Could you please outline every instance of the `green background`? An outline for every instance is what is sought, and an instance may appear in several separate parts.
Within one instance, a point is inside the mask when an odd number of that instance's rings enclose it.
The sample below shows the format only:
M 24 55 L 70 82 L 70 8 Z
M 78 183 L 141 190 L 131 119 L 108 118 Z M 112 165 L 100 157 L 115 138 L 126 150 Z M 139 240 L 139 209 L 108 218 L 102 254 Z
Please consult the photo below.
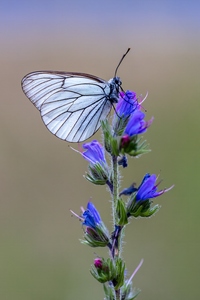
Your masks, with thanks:
M 123 53 L 131 46 L 131 51 L 121 65 L 118 74 L 123 82 L 123 88 L 133 90 L 144 96 L 148 90 L 149 95 L 144 105 L 148 119 L 154 116 L 155 120 L 145 136 L 153 152 L 138 159 L 129 159 L 129 168 L 122 171 L 122 189 L 134 182 L 139 183 L 146 172 L 160 174 L 162 188 L 175 184 L 174 189 L 154 201 L 162 206 L 160 212 L 150 219 L 133 219 L 127 228 L 123 254 L 129 276 L 143 257 L 145 261 L 134 279 L 133 285 L 143 290 L 137 299 L 162 300 L 174 299 L 178 300 L 199 299 L 200 259 L 200 228 L 199 213 L 200 209 L 199 188 L 200 177 L 199 173 L 200 123 L 199 115 L 200 81 L 200 23 L 198 15 L 200 10 L 198 1 L 103 1 L 98 2 L 94 1 L 25 1 L 3 1 L 0 14 L 0 86 L 1 90 L 0 113 L 0 193 L 0 299 L 5 300 L 103 299 L 103 288 L 90 275 L 89 270 L 94 258 L 98 255 L 107 255 L 106 249 L 93 249 L 80 244 L 79 239 L 83 234 L 81 223 L 71 216 L 70 209 L 78 213 L 91 197 L 108 228 L 112 230 L 111 222 L 110 197 L 104 187 L 92 185 L 83 178 L 87 165 L 80 155 L 70 149 L 70 144 L 62 141 L 50 134 L 41 121 L 39 113 L 21 91 L 20 81 L 24 75 L 34 70 L 55 70 L 76 71 L 90 73 L 108 80 L 113 77 L 115 69 Z M 100 132 L 93 137 L 101 139 Z M 74 148 L 79 149 L 79 145 L 73 144 Z

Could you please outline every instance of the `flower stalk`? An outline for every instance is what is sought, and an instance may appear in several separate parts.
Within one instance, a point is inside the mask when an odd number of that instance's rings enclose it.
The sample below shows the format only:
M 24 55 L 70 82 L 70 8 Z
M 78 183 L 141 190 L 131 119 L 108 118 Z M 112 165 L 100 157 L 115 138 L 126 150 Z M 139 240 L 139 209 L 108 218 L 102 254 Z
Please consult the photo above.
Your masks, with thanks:
M 128 161 L 128 156 L 134 157 L 138 157 L 150 151 L 145 141 L 141 141 L 141 134 L 145 133 L 152 123 L 153 117 L 149 121 L 145 121 L 145 114 L 142 110 L 141 104 L 144 100 L 140 102 L 135 92 L 128 91 L 125 93 L 121 91 L 114 116 L 111 125 L 108 120 L 102 121 L 102 128 L 104 139 L 104 147 L 96 140 L 83 144 L 83 151 L 79 152 L 88 163 L 88 170 L 85 177 L 88 181 L 96 185 L 106 185 L 109 189 L 112 199 L 112 216 L 113 230 L 111 234 L 103 222 L 97 209 L 91 201 L 88 202 L 86 209 L 82 209 L 81 217 L 73 212 L 72 212 L 82 223 L 84 227 L 84 239 L 80 242 L 91 247 L 107 247 L 109 251 L 109 258 L 96 257 L 90 271 L 93 277 L 103 285 L 106 300 L 131 300 L 136 298 L 140 291 L 132 288 L 132 280 L 142 264 L 143 260 L 140 263 L 129 279 L 126 278 L 127 268 L 122 257 L 122 239 L 124 236 L 126 226 L 137 218 L 147 218 L 155 214 L 160 208 L 159 204 L 153 205 L 152 199 L 160 196 L 171 189 L 173 186 L 167 189 L 158 190 L 159 183 L 156 184 L 157 176 L 154 174 L 147 173 L 144 177 L 139 185 L 133 183 L 128 187 L 119 192 L 120 178 L 120 168 L 126 168 L 129 166 Z M 106 156 L 110 156 L 110 165 L 107 163 Z
M 117 217 L 115 211 L 116 213 L 117 202 L 119 195 L 117 194 L 119 194 L 118 190 L 120 189 L 118 188 L 119 182 L 119 172 L 118 167 L 117 156 L 113 155 L 112 157 L 112 161 L 113 183 L 113 210 L 114 218 L 113 216 L 114 225 L 116 225 L 117 221 Z

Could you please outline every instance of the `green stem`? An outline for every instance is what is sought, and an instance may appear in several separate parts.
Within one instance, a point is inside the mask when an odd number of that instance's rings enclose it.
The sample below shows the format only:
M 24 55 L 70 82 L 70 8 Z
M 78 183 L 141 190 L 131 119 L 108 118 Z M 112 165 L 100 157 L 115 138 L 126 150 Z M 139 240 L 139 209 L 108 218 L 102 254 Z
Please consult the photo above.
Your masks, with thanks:
M 117 202 L 119 193 L 118 189 L 119 183 L 118 177 L 119 177 L 118 171 L 118 167 L 117 156 L 112 156 L 112 160 L 113 174 L 113 217 L 114 225 L 116 225 L 117 221 L 116 210 Z
M 121 249 L 121 229 L 120 232 L 116 231 L 117 221 L 118 221 L 117 218 L 118 218 L 116 213 L 117 203 L 119 196 L 119 171 L 117 158 L 118 157 L 113 155 L 112 158 L 113 186 L 112 199 L 113 201 L 112 206 L 113 220 L 114 228 L 116 235 L 116 239 L 114 235 L 113 240 L 113 248 L 115 248 L 111 250 L 112 256 L 113 261 L 119 257 L 120 257 Z M 119 289 L 115 291 L 116 299 L 117 300 L 121 300 L 121 290 Z

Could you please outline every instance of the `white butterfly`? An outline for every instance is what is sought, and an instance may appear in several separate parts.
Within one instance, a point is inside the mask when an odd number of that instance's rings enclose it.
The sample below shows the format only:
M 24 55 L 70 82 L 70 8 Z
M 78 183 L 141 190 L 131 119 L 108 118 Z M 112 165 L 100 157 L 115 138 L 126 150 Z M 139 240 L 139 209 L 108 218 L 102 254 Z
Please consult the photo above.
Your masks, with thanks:
M 25 94 L 40 112 L 43 122 L 50 131 L 59 138 L 71 142 L 80 142 L 84 141 L 93 135 L 99 128 L 102 120 L 106 119 L 111 109 L 113 104 L 118 102 L 118 96 L 121 85 L 122 84 L 120 78 L 116 76 L 108 81 L 89 74 L 70 72 L 37 71 L 27 74 L 22 80 L 22 88 Z M 130 49 L 126 53 L 122 58 L 116 70 L 115 75 L 121 62 Z

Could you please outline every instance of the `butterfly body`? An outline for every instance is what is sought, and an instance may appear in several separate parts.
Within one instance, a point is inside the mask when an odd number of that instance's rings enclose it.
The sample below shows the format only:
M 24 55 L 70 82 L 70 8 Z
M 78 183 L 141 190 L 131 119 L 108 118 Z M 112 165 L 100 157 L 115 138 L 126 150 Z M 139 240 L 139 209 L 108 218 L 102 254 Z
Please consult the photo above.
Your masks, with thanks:
M 40 112 L 43 122 L 50 131 L 59 138 L 71 142 L 82 142 L 90 137 L 99 129 L 102 120 L 106 119 L 114 103 L 118 103 L 118 95 L 120 90 L 121 82 L 120 78 L 116 76 L 108 81 L 106 81 L 98 77 L 89 74 L 72 72 L 37 71 L 27 74 L 22 80 L 22 88 L 25 94 Z

